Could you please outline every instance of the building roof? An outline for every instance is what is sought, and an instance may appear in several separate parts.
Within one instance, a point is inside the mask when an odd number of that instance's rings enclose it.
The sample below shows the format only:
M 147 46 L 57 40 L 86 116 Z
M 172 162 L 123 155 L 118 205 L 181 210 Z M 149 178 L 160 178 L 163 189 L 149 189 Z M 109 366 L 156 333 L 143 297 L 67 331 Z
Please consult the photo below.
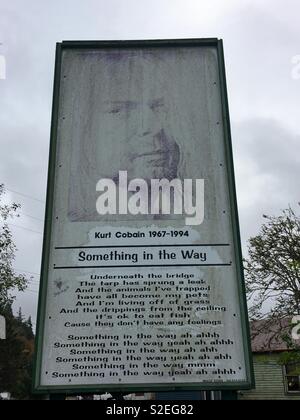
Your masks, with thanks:
M 300 343 L 292 340 L 292 328 L 291 320 L 287 318 L 280 320 L 276 321 L 272 320 L 267 320 L 253 321 L 251 324 L 251 344 L 253 353 L 272 352 L 281 352 L 291 350 L 287 343 L 286 337 L 292 342 L 299 345 Z

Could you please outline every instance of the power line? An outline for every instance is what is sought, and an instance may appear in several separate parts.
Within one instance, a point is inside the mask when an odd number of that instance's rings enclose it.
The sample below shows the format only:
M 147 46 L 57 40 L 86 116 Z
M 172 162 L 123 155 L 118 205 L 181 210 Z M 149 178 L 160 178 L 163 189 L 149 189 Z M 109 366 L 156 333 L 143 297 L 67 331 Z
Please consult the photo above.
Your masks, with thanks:
M 25 270 L 18 268 L 13 268 L 17 271 L 26 273 L 40 276 L 40 273 L 28 271 L 29 270 Z
M 26 195 L 28 194 L 21 193 L 17 191 L 6 188 L 4 189 L 8 191 L 19 195 L 33 200 L 41 203 L 45 204 L 45 201 L 38 199 L 32 196 Z
M 30 285 L 35 286 L 39 286 L 40 283 L 38 282 L 28 281 Z
M 40 221 L 44 222 L 44 217 L 43 219 L 39 217 L 30 215 L 26 213 L 25 213 L 18 208 L 16 211 L 18 212 L 16 213 L 19 213 L 14 216 L 17 217 L 19 216 L 17 215 L 20 214 L 27 217 Z M 11 205 L 11 206 L 15 203 L 11 202 L 9 203 L 7 203 L 7 205 Z
M 23 229 L 31 232 L 43 235 L 43 233 L 42 232 L 31 229 L 21 226 L 10 223 L 7 223 L 8 225 Z
M 22 211 L 18 209 L 17 211 L 18 215 L 17 213 L 14 217 L 18 218 L 19 216 L 19 215 L 27 217 L 41 222 L 44 223 L 44 219 L 41 218 L 36 216 L 33 216 Z M 8 205 L 13 205 L 12 201 L 11 203 L 8 203 Z
M 23 212 L 19 211 L 20 214 L 26 217 L 28 217 L 39 221 L 44 222 L 44 220 L 40 218 L 38 218 L 34 216 L 29 215 Z
M 26 279 L 28 283 L 29 284 L 34 286 L 38 286 L 41 284 L 39 283 L 41 282 L 37 281 Z
M 31 280 L 32 279 L 28 280 L 27 278 L 28 283 L 35 285 L 39 285 L 41 283 L 39 281 Z
M 41 276 L 37 273 L 32 272 L 25 270 L 23 270 L 15 268 L 13 269 L 21 274 L 25 274 L 24 273 L 32 275 L 37 275 L 39 277 Z M 34 285 L 39 285 L 40 283 L 39 279 L 38 281 L 30 279 L 29 281 L 28 279 L 28 283 Z

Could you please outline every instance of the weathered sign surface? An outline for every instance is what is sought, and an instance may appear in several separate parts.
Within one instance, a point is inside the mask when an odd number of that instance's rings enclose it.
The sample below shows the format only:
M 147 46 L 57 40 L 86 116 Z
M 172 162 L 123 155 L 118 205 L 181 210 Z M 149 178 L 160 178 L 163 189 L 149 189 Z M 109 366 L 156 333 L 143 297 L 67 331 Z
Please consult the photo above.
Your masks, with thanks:
M 58 46 L 49 176 L 47 225 L 45 235 L 42 284 L 39 316 L 36 388 L 58 391 L 78 387 L 82 389 L 172 389 L 184 386 L 197 389 L 246 388 L 251 384 L 246 308 L 244 296 L 228 115 L 221 45 L 218 41 L 199 40 L 187 42 L 105 43 L 64 43 Z M 153 181 L 163 179 L 172 184 L 164 192 L 171 197 L 169 204 L 157 203 Z

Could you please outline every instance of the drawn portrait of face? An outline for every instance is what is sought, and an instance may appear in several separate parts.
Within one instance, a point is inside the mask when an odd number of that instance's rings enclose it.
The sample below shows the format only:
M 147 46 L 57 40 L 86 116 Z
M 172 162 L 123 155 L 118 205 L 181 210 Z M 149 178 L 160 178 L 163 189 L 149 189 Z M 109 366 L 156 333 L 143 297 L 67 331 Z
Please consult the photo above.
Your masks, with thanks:
M 80 166 L 76 165 L 74 172 L 82 174 L 79 183 L 71 185 L 71 191 L 69 217 L 74 221 L 79 220 L 98 220 L 100 216 L 96 212 L 95 206 L 96 198 L 95 185 L 102 178 L 108 178 L 118 182 L 119 171 L 127 171 L 128 179 L 143 178 L 150 186 L 151 179 L 160 179 L 164 178 L 171 180 L 178 177 L 178 170 L 180 159 L 180 148 L 176 140 L 171 120 L 175 117 L 174 105 L 171 99 L 170 88 L 166 82 L 166 67 L 162 73 L 162 62 L 148 53 L 144 55 L 124 52 L 120 54 L 108 54 L 96 62 L 89 75 L 93 80 L 89 88 L 89 94 L 84 93 L 78 98 L 87 104 L 89 111 L 88 115 L 79 115 L 80 124 L 79 131 Z
M 120 165 L 117 165 L 110 174 L 112 179 L 116 181 L 119 170 L 127 170 L 128 179 L 141 178 L 150 183 L 152 179 L 158 179 L 165 178 L 170 180 L 177 177 L 177 173 L 180 155 L 179 147 L 171 133 L 168 130 L 164 123 L 167 116 L 167 105 L 163 97 L 149 99 L 144 102 L 143 97 L 135 97 L 134 99 L 126 100 L 109 100 L 104 103 L 102 117 L 105 129 L 105 135 L 110 138 L 113 144 L 118 144 L 119 138 L 119 133 L 124 133 L 124 138 L 121 140 L 120 145 L 124 152 L 120 160 Z M 98 143 L 97 163 L 101 169 L 106 166 L 105 155 L 101 149 L 101 142 Z

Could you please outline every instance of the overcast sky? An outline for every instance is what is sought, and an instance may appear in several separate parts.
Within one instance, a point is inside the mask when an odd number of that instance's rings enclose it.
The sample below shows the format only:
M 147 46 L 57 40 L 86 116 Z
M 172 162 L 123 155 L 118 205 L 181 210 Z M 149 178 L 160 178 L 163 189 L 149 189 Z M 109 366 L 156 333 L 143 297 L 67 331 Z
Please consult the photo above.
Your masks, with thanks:
M 300 59 L 300 49 L 299 0 L 97 0 L 26 0 L 0 0 L 0 65 L 6 62 L 6 78 L 0 66 L 0 180 L 8 189 L 7 200 L 22 203 L 22 218 L 12 222 L 20 227 L 12 226 L 18 249 L 15 268 L 34 273 L 34 279 L 26 293 L 17 297 L 16 308 L 21 305 L 26 316 L 31 315 L 36 318 L 37 295 L 40 267 L 49 142 L 55 43 L 64 40 L 109 40 L 218 37 L 224 40 L 239 210 L 242 238 L 244 245 L 249 237 L 256 234 L 262 222 L 262 214 L 277 214 L 289 204 L 295 206 L 299 199 L 300 164 L 299 141 L 300 131 L 298 125 L 299 119 L 300 73 L 293 63 Z

